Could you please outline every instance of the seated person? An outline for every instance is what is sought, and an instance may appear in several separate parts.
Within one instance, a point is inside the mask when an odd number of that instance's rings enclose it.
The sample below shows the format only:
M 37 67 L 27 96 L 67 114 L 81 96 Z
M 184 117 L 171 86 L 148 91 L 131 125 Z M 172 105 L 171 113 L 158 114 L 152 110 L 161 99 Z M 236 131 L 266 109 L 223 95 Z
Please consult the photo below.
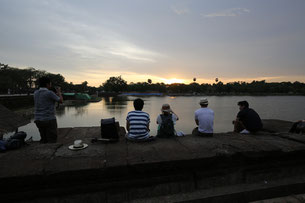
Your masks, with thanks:
M 135 110 L 128 113 L 126 120 L 127 120 L 126 127 L 126 128 L 128 132 L 125 137 L 129 140 L 138 141 L 143 141 L 150 140 L 151 138 L 149 133 L 150 129 L 149 130 L 150 117 L 148 113 L 142 111 L 144 105 L 144 101 L 143 100 L 138 98 L 139 99 L 135 99 L 133 103 Z
M 193 128 L 192 134 L 196 136 L 200 136 L 207 137 L 213 136 L 213 130 L 214 116 L 214 112 L 212 109 L 208 108 L 208 101 L 206 98 L 202 98 L 199 103 L 201 107 L 195 111 L 195 124 L 199 126 L 194 129 Z
M 305 133 L 305 120 L 300 120 L 294 123 L 289 131 L 291 133 L 297 133 L 297 134 L 301 133 Z
M 179 120 L 178 116 L 172 111 L 169 104 L 163 104 L 161 110 L 162 114 L 161 114 L 157 117 L 157 121 L 158 127 L 157 137 L 171 137 L 176 135 L 176 130 L 175 132 L 174 125 L 175 125 L 177 120 Z
M 250 108 L 249 109 L 249 105 L 247 101 L 239 101 L 238 104 L 240 110 L 235 121 L 233 122 L 234 126 L 234 132 L 243 133 L 247 134 L 248 133 L 252 132 L 256 132 L 262 129 L 263 126 L 260 117 L 257 112 Z

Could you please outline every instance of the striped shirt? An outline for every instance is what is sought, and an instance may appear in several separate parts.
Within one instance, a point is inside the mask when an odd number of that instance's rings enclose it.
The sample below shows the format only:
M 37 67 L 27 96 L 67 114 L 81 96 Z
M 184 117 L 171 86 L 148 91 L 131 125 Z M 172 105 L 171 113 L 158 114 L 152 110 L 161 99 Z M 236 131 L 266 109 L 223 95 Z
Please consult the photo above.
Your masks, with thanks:
M 129 124 L 129 131 L 127 135 L 128 138 L 133 139 L 146 139 L 150 136 L 147 127 L 150 122 L 150 118 L 148 113 L 141 111 L 136 111 L 138 110 L 129 112 L 126 119 Z

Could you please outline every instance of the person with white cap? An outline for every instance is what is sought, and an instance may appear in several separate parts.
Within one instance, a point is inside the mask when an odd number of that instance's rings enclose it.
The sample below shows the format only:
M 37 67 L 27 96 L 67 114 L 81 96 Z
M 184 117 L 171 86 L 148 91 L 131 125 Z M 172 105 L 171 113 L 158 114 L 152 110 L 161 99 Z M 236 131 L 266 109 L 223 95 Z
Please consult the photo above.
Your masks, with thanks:
M 199 103 L 201 107 L 195 111 L 195 122 L 198 126 L 193 130 L 192 134 L 198 136 L 202 136 L 206 137 L 213 136 L 213 130 L 214 116 L 214 112 L 212 109 L 208 108 L 208 102 L 207 98 L 202 98 Z
M 163 104 L 161 110 L 162 114 L 160 114 L 157 118 L 158 129 L 157 133 L 157 137 L 171 137 L 176 135 L 176 130 L 175 132 L 174 125 L 175 125 L 177 120 L 179 120 L 178 116 L 172 111 L 169 104 Z

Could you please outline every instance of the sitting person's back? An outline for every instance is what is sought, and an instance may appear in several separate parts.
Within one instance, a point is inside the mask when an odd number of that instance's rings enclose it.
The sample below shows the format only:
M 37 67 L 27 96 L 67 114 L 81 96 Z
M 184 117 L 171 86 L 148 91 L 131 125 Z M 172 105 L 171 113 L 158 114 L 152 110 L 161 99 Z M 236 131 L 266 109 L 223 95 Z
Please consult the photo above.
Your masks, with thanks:
M 207 137 L 213 136 L 213 132 L 214 116 L 214 112 L 212 109 L 208 108 L 208 101 L 206 98 L 202 98 L 199 103 L 201 107 L 195 111 L 195 123 L 199 126 L 195 128 L 192 132 L 193 135 Z
M 126 126 L 128 133 L 126 134 L 126 138 L 132 140 L 145 140 L 150 138 L 149 132 L 149 128 L 150 118 L 148 113 L 142 111 L 144 105 L 144 101 L 141 99 L 138 99 L 134 100 L 134 106 L 135 110 L 129 112 L 126 119 L 127 121 Z
M 163 104 L 161 110 L 162 114 L 159 115 L 157 119 L 158 128 L 157 137 L 171 137 L 176 135 L 176 132 L 174 126 L 177 120 L 179 120 L 178 116 L 172 111 L 169 104 Z
M 237 103 L 239 104 L 240 110 L 238 114 L 237 113 L 237 118 L 235 122 L 235 132 L 247 133 L 252 132 L 256 132 L 262 129 L 263 125 L 260 117 L 256 111 L 250 108 L 249 109 L 249 105 L 247 101 L 241 101 Z

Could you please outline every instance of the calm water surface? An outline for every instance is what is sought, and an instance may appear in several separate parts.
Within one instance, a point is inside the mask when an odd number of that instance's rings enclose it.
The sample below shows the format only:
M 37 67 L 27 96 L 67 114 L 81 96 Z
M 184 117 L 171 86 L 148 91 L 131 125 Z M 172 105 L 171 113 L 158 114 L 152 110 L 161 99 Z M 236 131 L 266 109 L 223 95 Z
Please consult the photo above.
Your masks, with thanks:
M 215 113 L 214 128 L 214 132 L 227 132 L 233 130 L 232 122 L 238 112 L 237 101 L 246 100 L 249 102 L 251 108 L 255 109 L 263 119 L 279 119 L 293 121 L 301 119 L 305 119 L 305 96 L 208 96 L 209 108 L 213 109 Z M 59 128 L 66 127 L 76 127 L 99 126 L 101 118 L 109 118 L 114 117 L 119 122 L 121 126 L 126 126 L 126 116 L 128 112 L 134 110 L 133 105 L 133 100 L 138 97 L 127 96 L 129 97 L 123 97 L 103 98 L 101 102 L 95 103 L 90 103 L 80 106 L 67 106 L 57 111 L 57 120 Z M 150 114 L 151 122 L 150 126 L 152 135 L 156 134 L 157 125 L 156 123 L 156 119 L 159 114 L 162 104 L 169 103 L 173 111 L 178 115 L 180 119 L 177 123 L 176 130 L 189 134 L 195 126 L 194 117 L 194 111 L 200 107 L 198 103 L 201 97 L 194 96 L 190 97 L 178 96 L 180 97 L 164 97 L 141 97 L 145 102 L 143 111 L 144 111 Z M 18 129 L 27 132 L 29 138 L 31 135 L 35 141 L 40 139 L 39 133 L 33 121 L 29 124 Z

